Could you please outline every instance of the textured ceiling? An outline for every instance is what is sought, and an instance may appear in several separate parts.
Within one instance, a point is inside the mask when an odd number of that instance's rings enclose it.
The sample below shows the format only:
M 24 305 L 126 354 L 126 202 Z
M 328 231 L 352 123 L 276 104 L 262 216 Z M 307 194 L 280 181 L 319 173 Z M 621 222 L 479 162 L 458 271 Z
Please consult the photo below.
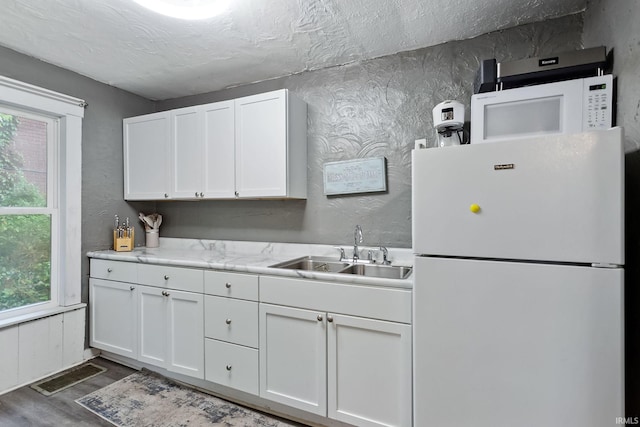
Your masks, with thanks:
M 587 0 L 232 0 L 229 9 L 223 15 L 203 21 L 185 21 L 169 18 L 146 10 L 131 0 L 3 0 L 0 10 L 0 44 L 12 49 L 150 99 L 159 100 L 213 91 L 228 87 L 415 49 L 467 38 L 517 25 L 566 15 L 584 10 Z

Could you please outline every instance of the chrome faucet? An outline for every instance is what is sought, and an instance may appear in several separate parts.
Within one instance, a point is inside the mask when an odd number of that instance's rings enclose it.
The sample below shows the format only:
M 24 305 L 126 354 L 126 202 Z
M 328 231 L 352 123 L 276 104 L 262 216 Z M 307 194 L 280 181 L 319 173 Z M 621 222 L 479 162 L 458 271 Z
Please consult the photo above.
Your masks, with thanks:
M 364 242 L 362 229 L 360 225 L 356 225 L 354 233 L 354 242 L 353 257 L 353 261 L 356 262 L 359 258 L 359 251 L 358 244 Z

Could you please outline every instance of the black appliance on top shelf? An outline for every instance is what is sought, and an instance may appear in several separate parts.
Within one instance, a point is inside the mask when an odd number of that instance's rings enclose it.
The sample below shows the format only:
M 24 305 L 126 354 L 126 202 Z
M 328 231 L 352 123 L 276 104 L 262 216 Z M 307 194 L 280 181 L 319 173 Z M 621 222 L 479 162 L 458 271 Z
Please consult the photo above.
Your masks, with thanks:
M 543 57 L 535 57 L 514 61 L 498 63 L 495 58 L 482 61 L 475 77 L 474 84 L 474 94 L 538 84 L 603 75 L 610 65 L 612 59 L 607 56 L 605 46 L 576 50 Z

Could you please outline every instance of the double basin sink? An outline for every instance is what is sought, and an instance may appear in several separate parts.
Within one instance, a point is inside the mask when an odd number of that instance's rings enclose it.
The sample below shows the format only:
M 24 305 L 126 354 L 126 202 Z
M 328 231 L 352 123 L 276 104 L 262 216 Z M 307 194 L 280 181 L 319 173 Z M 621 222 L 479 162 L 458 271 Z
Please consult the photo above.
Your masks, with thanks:
M 330 273 L 348 274 L 379 278 L 392 279 L 403 279 L 409 276 L 412 270 L 411 267 L 376 264 L 365 262 L 355 262 L 338 261 L 333 258 L 325 257 L 306 256 L 269 266 L 275 268 Z

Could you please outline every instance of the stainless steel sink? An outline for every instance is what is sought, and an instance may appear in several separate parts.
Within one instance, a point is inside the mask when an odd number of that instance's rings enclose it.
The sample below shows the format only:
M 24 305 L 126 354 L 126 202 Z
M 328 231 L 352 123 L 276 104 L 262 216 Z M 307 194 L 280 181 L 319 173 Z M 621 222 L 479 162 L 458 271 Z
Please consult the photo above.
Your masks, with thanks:
M 339 272 L 344 273 L 353 274 L 371 277 L 394 279 L 404 279 L 411 273 L 412 269 L 411 267 L 386 265 L 366 264 L 353 264 Z
M 409 276 L 412 270 L 412 267 L 386 265 L 363 263 L 351 263 L 339 261 L 334 258 L 327 257 L 307 256 L 302 257 L 272 265 L 269 267 L 297 270 L 358 275 L 370 277 L 393 279 L 403 279 Z
M 279 268 L 299 270 L 321 272 L 337 273 L 350 265 L 350 264 L 338 261 L 334 258 L 306 256 L 269 266 L 275 268 Z

